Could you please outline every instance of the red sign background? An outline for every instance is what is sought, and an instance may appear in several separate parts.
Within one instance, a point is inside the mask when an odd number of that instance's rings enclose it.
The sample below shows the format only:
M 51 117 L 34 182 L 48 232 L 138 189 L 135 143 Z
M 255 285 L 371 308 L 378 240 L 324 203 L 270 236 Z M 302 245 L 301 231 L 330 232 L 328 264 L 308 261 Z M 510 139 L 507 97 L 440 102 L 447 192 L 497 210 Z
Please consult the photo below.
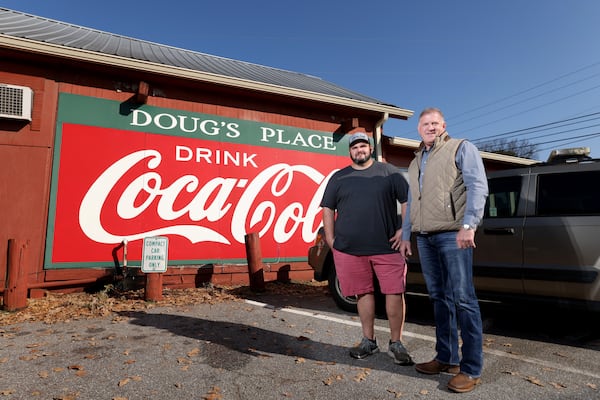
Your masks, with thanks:
M 332 171 L 348 164 L 347 157 L 258 146 L 63 123 L 62 128 L 51 263 L 98 262 L 111 262 L 111 250 L 123 239 L 129 240 L 129 257 L 140 260 L 143 235 L 167 234 L 169 241 L 169 264 L 179 260 L 181 264 L 203 263 L 230 260 L 245 260 L 244 233 L 260 232 L 262 257 L 281 260 L 306 259 L 307 246 L 313 239 L 321 220 L 318 206 L 326 180 Z M 132 159 L 136 155 L 136 159 L 128 164 L 123 160 Z

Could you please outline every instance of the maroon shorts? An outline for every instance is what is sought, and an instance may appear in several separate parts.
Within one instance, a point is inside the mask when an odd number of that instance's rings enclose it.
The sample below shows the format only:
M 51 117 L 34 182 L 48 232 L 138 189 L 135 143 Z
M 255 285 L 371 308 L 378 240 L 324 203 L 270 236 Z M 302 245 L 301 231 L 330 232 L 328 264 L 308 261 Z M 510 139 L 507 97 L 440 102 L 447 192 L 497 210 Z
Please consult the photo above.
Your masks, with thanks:
M 333 249 L 334 260 L 342 294 L 345 296 L 351 296 L 374 292 L 373 273 L 377 276 L 382 294 L 397 294 L 404 293 L 406 288 L 406 262 L 403 256 L 399 253 L 363 256 L 358 256 L 352 255 Z

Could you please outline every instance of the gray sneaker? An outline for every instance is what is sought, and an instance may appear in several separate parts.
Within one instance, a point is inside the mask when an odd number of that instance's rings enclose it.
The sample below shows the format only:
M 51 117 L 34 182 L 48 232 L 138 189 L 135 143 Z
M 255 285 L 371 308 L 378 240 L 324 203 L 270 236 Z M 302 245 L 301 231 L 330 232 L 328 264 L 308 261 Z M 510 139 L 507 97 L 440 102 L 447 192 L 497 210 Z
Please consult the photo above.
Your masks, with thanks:
M 391 342 L 390 340 L 388 348 L 388 355 L 393 358 L 395 363 L 400 365 L 407 366 L 415 364 L 412 359 L 404 345 L 399 341 Z
M 350 349 L 350 356 L 357 359 L 362 359 L 368 356 L 379 352 L 379 348 L 375 340 L 371 340 L 365 337 L 363 337 L 359 345 Z

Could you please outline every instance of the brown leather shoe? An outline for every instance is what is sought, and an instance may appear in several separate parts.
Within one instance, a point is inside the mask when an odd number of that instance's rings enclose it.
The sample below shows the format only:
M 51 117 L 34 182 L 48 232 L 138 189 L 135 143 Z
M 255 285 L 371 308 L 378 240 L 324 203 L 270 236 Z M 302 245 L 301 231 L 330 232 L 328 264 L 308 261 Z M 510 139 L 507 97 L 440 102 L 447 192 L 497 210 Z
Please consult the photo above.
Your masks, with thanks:
M 424 363 L 420 363 L 415 365 L 415 369 L 419 372 L 424 374 L 433 375 L 438 374 L 442 372 L 453 374 L 458 374 L 460 371 L 459 366 L 451 365 L 442 363 L 434 359 L 434 360 Z
M 477 385 L 481 382 L 481 378 L 474 378 L 467 375 L 461 372 L 449 380 L 448 385 L 448 389 L 454 392 L 461 393 L 472 391 L 475 387 Z

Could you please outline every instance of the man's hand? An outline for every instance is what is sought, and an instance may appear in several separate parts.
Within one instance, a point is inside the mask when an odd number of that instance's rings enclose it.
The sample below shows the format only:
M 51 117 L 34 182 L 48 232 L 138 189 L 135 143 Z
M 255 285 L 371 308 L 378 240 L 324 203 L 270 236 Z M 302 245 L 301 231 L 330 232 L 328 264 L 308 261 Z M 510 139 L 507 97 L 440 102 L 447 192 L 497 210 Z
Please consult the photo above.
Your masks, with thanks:
M 393 237 L 389 239 L 390 244 L 393 249 L 399 251 L 400 251 L 401 240 L 402 230 L 400 229 L 396 231 Z
M 323 207 L 323 213 L 322 213 L 324 233 L 325 239 L 329 247 L 333 249 L 334 235 L 334 231 L 335 211 L 326 207 Z
M 410 240 L 402 240 L 400 246 L 400 251 L 401 255 L 405 258 L 409 258 L 407 257 L 412 256 L 411 244 Z
M 475 229 L 465 229 L 463 228 L 458 231 L 456 238 L 457 244 L 459 248 L 463 249 L 470 248 L 474 248 L 476 247 L 474 239 L 475 235 Z

